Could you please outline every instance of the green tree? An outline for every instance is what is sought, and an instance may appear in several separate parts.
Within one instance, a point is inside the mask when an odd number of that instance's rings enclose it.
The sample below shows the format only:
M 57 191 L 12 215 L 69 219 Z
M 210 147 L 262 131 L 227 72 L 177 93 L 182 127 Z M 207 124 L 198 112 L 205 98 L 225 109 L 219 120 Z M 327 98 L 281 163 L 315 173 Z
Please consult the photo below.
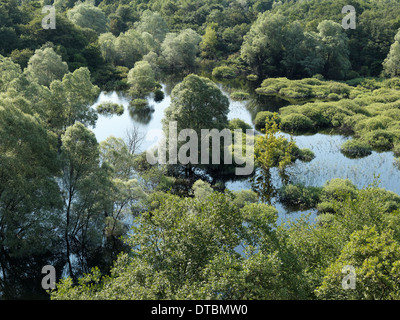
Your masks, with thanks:
M 218 40 L 217 33 L 215 30 L 215 24 L 211 25 L 208 25 L 205 31 L 205 33 L 200 44 L 201 54 L 202 57 L 209 59 L 213 59 L 216 57 L 216 53 L 218 44 Z
M 285 177 L 285 170 L 288 165 L 292 163 L 293 159 L 293 151 L 295 144 L 293 141 L 288 141 L 283 135 L 278 135 L 279 131 L 279 127 L 277 115 L 275 114 L 270 118 L 265 118 L 265 124 L 264 135 L 256 136 L 254 153 L 257 166 L 262 169 L 257 176 L 253 178 L 258 192 L 262 200 L 270 204 L 272 199 L 276 194 L 277 190 L 273 187 L 272 180 L 271 169 L 277 166 L 282 177 Z
M 90 107 L 98 96 L 100 89 L 92 84 L 90 77 L 90 71 L 86 68 L 81 68 L 71 73 L 66 74 L 62 80 L 62 81 L 57 80 L 52 82 L 50 86 L 50 90 L 51 94 L 48 102 L 47 119 L 53 129 L 58 132 L 64 132 L 66 128 L 78 121 L 88 125 L 94 126 L 97 119 L 96 111 Z
M 344 299 L 369 300 L 397 300 L 400 298 L 399 291 L 400 288 L 398 280 L 400 275 L 400 245 L 394 238 L 393 231 L 390 230 L 380 233 L 373 227 L 364 227 L 362 230 L 354 232 L 351 236 L 349 241 L 343 249 L 338 259 L 327 268 L 322 285 L 316 289 L 317 296 L 322 299 L 331 299 L 340 300 Z M 347 275 L 341 271 L 346 266 L 352 266 L 354 269 L 355 281 L 355 288 L 346 290 L 342 289 L 342 284 L 343 278 Z
M 119 35 L 116 39 L 114 44 L 116 53 L 116 64 L 119 65 L 125 66 L 129 68 L 133 68 L 135 63 L 141 60 L 143 56 L 148 53 L 147 49 L 143 40 L 141 33 L 133 29 L 131 29 L 126 32 Z
M 83 28 L 87 28 L 91 29 L 95 31 L 99 34 L 107 32 L 109 28 L 108 24 L 109 20 L 101 9 L 88 2 L 82 2 L 78 1 L 72 9 L 68 10 L 67 15 L 68 19 L 77 25 Z
M 236 252 L 236 248 L 244 241 L 243 245 L 251 247 L 247 240 L 257 239 L 259 231 L 264 237 L 265 248 L 271 249 L 273 226 L 276 220 L 276 209 L 266 205 L 245 206 L 241 209 L 234 204 L 232 197 L 217 193 L 208 192 L 200 197 L 192 198 L 185 198 L 164 194 L 153 194 L 149 211 L 135 219 L 135 226 L 128 241 L 132 249 L 130 255 L 121 255 L 115 264 L 110 277 L 101 278 L 97 270 L 80 280 L 80 285 L 74 287 L 69 279 L 63 280 L 58 287 L 58 291 L 53 293 L 52 299 L 218 299 L 264 298 L 273 295 L 273 291 L 279 292 L 280 285 L 285 283 L 276 268 L 280 263 L 279 258 L 267 252 L 253 255 L 248 259 Z M 265 272 L 258 278 L 259 270 L 261 255 L 264 259 Z M 261 285 L 265 279 L 263 290 L 256 289 L 256 284 Z M 272 276 L 277 281 L 265 281 Z M 243 227 L 243 220 L 248 223 L 247 227 Z M 91 286 L 86 285 L 91 282 Z
M 6 92 L 12 80 L 16 79 L 20 76 L 22 72 L 20 66 L 19 66 L 12 61 L 11 58 L 7 58 L 0 55 L 0 92 Z
M 383 63 L 384 72 L 388 75 L 392 77 L 399 76 L 400 74 L 400 67 L 399 69 L 400 61 L 400 31 L 396 34 L 395 38 L 395 42 L 391 45 L 390 50 L 387 57 L 386 58 Z
M 87 264 L 89 257 L 100 247 L 104 228 L 104 218 L 101 205 L 104 195 L 103 189 L 109 184 L 109 178 L 104 167 L 99 168 L 99 150 L 97 141 L 94 133 L 88 130 L 82 123 L 78 122 L 66 129 L 62 137 L 61 156 L 63 177 L 62 180 L 62 192 L 64 204 L 63 216 L 64 222 L 63 226 L 66 256 L 69 274 L 72 277 L 83 272 L 88 271 Z M 74 254 L 78 259 L 78 266 L 74 266 L 71 258 Z
M 62 57 L 55 52 L 53 48 L 45 48 L 36 50 L 34 55 L 29 59 L 27 67 L 25 71 L 28 75 L 29 78 L 33 79 L 41 85 L 48 86 L 55 80 L 61 80 L 64 75 L 68 73 L 68 67 L 67 63 L 62 61 Z
M 57 254 L 61 249 L 61 239 L 58 233 L 61 223 L 58 214 L 62 205 L 60 197 L 59 187 L 55 178 L 59 172 L 56 149 L 57 140 L 55 135 L 46 130 L 40 119 L 20 111 L 10 99 L 0 99 L 0 133 L 2 137 L 0 145 L 0 268 L 2 276 L 0 280 L 0 294 L 9 299 L 17 299 L 28 293 L 39 295 L 34 284 L 39 278 L 34 274 L 39 272 L 44 263 L 57 263 Z
M 156 85 L 155 75 L 150 64 L 146 61 L 140 61 L 135 63 L 135 67 L 130 70 L 127 77 L 127 82 L 130 86 L 130 94 L 135 97 L 144 97 L 155 89 Z
M 241 54 L 243 58 L 251 67 L 255 69 L 260 76 L 273 76 L 278 74 L 280 69 L 282 57 L 284 53 L 284 48 L 287 36 L 288 28 L 288 19 L 282 15 L 272 13 L 268 11 L 260 15 L 251 27 L 250 31 L 245 35 L 241 50 Z
M 191 70 L 196 64 L 196 58 L 200 51 L 199 45 L 201 41 L 202 37 L 193 30 L 191 29 L 185 29 L 178 34 L 176 33 L 168 33 L 162 45 L 162 54 L 165 60 L 166 66 L 169 70 Z
M 135 29 L 139 32 L 143 33 L 144 32 L 150 33 L 154 38 L 154 39 L 160 43 L 164 41 L 165 37 L 168 32 L 168 27 L 162 16 L 157 12 L 153 12 L 150 10 L 145 10 L 142 15 L 140 21 L 135 24 Z
M 171 94 L 171 104 L 165 111 L 165 116 L 162 121 L 163 125 L 163 130 L 166 136 L 169 137 L 169 127 L 171 122 L 176 122 L 178 135 L 182 130 L 189 129 L 194 130 L 199 138 L 202 134 L 201 129 L 215 129 L 220 131 L 228 127 L 228 121 L 227 117 L 229 110 L 229 103 L 228 99 L 221 91 L 214 82 L 206 78 L 191 74 L 186 77 L 183 81 L 174 87 Z M 193 155 L 190 156 L 197 156 L 200 164 L 200 159 L 199 154 Z M 199 139 L 198 149 L 200 152 L 200 141 Z M 191 171 L 191 165 L 189 164 L 188 170 Z M 207 113 L 207 117 L 203 116 Z M 178 143 L 179 148 L 181 143 Z M 210 151 L 210 157 L 212 156 Z
M 327 78 L 332 79 L 344 79 L 347 73 L 351 68 L 351 64 L 349 60 L 349 56 L 348 39 L 345 32 L 340 24 L 329 20 L 324 20 L 318 25 L 319 37 L 323 47 L 322 51 L 325 62 L 324 71 L 323 75 Z
M 101 52 L 102 56 L 104 60 L 113 64 L 115 63 L 117 54 L 115 46 L 116 42 L 116 38 L 112 33 L 108 32 L 109 33 L 103 33 L 98 37 L 99 48 Z
M 182 82 L 175 86 L 171 94 L 171 103 L 165 112 L 165 117 L 163 120 L 163 126 L 166 131 L 170 121 L 177 121 L 177 126 L 178 132 L 186 128 L 194 129 L 200 137 L 201 129 L 214 128 L 220 130 L 227 128 L 228 124 L 227 116 L 229 111 L 229 103 L 228 99 L 221 91 L 214 82 L 206 78 L 191 74 L 186 77 Z M 204 117 L 204 113 L 209 116 Z

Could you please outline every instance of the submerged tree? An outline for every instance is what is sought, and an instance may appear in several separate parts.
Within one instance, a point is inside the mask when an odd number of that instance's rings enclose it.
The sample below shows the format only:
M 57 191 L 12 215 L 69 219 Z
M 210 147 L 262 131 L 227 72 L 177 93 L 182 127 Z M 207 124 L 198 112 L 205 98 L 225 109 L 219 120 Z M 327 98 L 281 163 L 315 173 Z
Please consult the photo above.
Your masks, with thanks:
M 196 151 L 190 149 L 190 158 L 194 160 L 200 165 L 200 146 L 204 143 L 200 139 L 202 136 L 202 130 L 210 130 L 215 129 L 220 131 L 228 127 L 228 121 L 227 117 L 229 110 L 229 103 L 228 99 L 221 91 L 214 82 L 206 78 L 191 74 L 185 78 L 182 82 L 175 86 L 171 94 L 171 104 L 165 111 L 165 116 L 162 121 L 163 125 L 163 129 L 168 141 L 170 132 L 170 125 L 176 122 L 176 130 L 178 135 L 183 130 L 189 130 L 192 134 L 183 138 L 185 141 L 195 135 L 198 137 L 197 141 L 190 141 L 197 147 Z M 177 149 L 184 143 L 176 142 Z M 191 170 L 191 163 L 188 163 L 187 169 Z M 210 157 L 212 156 L 210 151 Z
M 255 142 L 255 157 L 256 163 L 261 170 L 254 179 L 257 191 L 259 194 L 262 200 L 270 204 L 277 191 L 273 185 L 271 170 L 274 167 L 278 167 L 281 177 L 285 178 L 287 184 L 287 178 L 285 173 L 285 169 L 293 160 L 293 149 L 295 145 L 293 141 L 289 141 L 283 136 L 278 136 L 279 130 L 278 119 L 276 113 L 270 118 L 272 119 L 267 118 L 265 124 L 264 135 L 257 136 Z
M 156 87 L 157 83 L 155 79 L 155 75 L 150 64 L 146 61 L 140 61 L 135 63 L 135 66 L 129 72 L 127 77 L 127 81 L 130 86 L 130 90 L 129 91 L 131 96 L 136 97 L 143 97 L 154 91 Z

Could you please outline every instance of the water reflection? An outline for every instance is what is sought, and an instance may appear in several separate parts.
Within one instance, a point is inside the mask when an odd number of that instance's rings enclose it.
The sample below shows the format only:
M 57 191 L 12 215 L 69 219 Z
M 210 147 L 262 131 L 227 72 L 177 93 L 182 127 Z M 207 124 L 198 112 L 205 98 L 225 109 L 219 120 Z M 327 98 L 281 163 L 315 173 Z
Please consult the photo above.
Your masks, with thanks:
M 134 108 L 136 107 L 129 108 L 129 114 L 132 119 L 135 123 L 143 124 L 146 125 L 150 123 L 152 119 L 152 113 L 154 113 L 154 108 L 150 106 L 146 106 L 144 107 Z
M 361 159 L 348 159 L 340 151 L 340 146 L 350 138 L 337 135 L 319 134 L 296 136 L 294 139 L 299 148 L 308 148 L 314 152 L 315 159 L 307 163 L 298 161 L 287 170 L 292 183 L 301 183 L 308 186 L 322 186 L 328 181 L 334 178 L 350 179 L 358 188 L 363 188 L 374 182 L 379 175 L 380 186 L 396 193 L 400 194 L 400 172 L 394 164 L 395 158 L 392 152 L 386 152 L 382 153 L 374 152 L 369 156 Z M 152 97 L 148 98 L 149 104 L 153 106 L 152 112 L 138 112 L 132 113 L 126 112 L 120 117 L 115 116 L 111 118 L 100 116 L 97 125 L 94 131 L 98 140 L 102 141 L 111 135 L 123 138 L 127 129 L 136 124 L 144 134 L 154 129 L 161 130 L 162 126 L 161 121 L 164 116 L 164 110 L 170 105 L 170 92 L 173 85 L 180 77 L 170 78 L 169 85 L 163 84 L 162 89 L 166 97 L 160 103 L 156 103 Z M 229 97 L 232 87 L 220 83 L 219 86 L 229 99 L 230 105 L 229 119 L 240 118 L 254 127 L 253 120 L 257 112 L 262 110 L 277 111 L 281 107 L 290 103 L 277 97 L 259 96 L 255 98 L 251 95 L 248 101 L 234 101 Z M 235 177 L 214 177 L 214 180 L 224 184 L 230 190 L 252 189 L 253 185 L 249 179 L 235 179 Z M 103 102 L 108 101 L 119 103 L 128 111 L 129 101 L 123 94 L 113 93 L 101 93 L 94 107 Z M 292 212 L 278 203 L 275 196 L 270 201 L 278 208 L 280 220 L 286 217 L 297 218 L 302 212 Z M 282 182 L 277 170 L 271 169 L 271 181 L 274 188 L 279 188 Z M 144 141 L 139 151 L 146 150 L 155 142 L 151 141 Z M 315 215 L 315 211 L 310 211 Z

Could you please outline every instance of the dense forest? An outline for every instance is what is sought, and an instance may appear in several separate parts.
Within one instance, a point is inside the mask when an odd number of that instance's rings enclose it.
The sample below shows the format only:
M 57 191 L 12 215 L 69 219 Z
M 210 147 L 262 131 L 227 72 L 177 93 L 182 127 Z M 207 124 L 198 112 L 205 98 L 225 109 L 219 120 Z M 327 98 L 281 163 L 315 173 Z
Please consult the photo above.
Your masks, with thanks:
M 330 179 L 320 186 L 295 183 L 290 168 L 297 163 L 314 161 L 314 151 L 297 145 L 295 136 L 327 133 L 349 137 L 339 150 L 350 159 L 365 158 L 374 153 L 393 153 L 396 171 L 400 167 L 400 0 L 352 0 L 356 15 L 356 29 L 344 29 L 342 7 L 351 4 L 346 0 L 141 0 L 0 0 L 0 298 L 5 299 L 220 299 L 224 300 L 267 299 L 400 299 L 400 195 L 379 185 L 379 178 L 362 189 L 349 179 Z M 126 111 L 122 105 L 110 102 L 93 107 L 101 92 L 123 92 L 129 100 L 129 113 L 147 113 L 149 96 L 156 101 L 171 100 L 161 123 L 168 137 L 172 122 L 198 136 L 204 128 L 243 133 L 243 140 L 231 143 L 231 155 L 253 144 L 255 169 L 251 175 L 239 178 L 251 181 L 252 189 L 231 190 L 226 187 L 226 178 L 235 179 L 235 166 L 243 166 L 243 162 L 227 163 L 225 148 L 207 156 L 217 163 L 150 163 L 140 146 L 144 138 L 134 125 L 124 138 L 111 136 L 99 142 L 93 131 L 100 116 L 118 117 Z M 242 101 L 256 100 L 259 107 L 252 111 L 252 123 L 228 117 L 231 100 Z M 56 290 L 42 289 L 42 267 L 52 265 L 57 273 Z M 305 213 L 300 218 L 282 222 L 279 218 L 276 202 Z M 358 284 L 346 291 L 342 285 L 345 266 L 353 267 Z M 53 7 L 55 28 L 44 28 L 49 11 L 41 11 L 46 6 Z M 268 108 L 265 99 L 284 102 Z M 229 88 L 229 99 L 221 90 L 220 84 Z M 280 183 L 275 185 L 276 173 Z

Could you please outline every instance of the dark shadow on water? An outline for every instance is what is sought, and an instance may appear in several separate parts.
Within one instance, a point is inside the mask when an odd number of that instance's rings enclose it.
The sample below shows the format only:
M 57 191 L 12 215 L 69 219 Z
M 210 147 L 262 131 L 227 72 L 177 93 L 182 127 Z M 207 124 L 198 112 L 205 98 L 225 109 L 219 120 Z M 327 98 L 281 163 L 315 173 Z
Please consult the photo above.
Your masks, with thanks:
M 155 111 L 153 107 L 147 106 L 143 108 L 130 108 L 129 113 L 132 119 L 133 120 L 138 123 L 147 125 L 148 124 L 149 124 L 152 119 L 152 116 L 154 112 Z

